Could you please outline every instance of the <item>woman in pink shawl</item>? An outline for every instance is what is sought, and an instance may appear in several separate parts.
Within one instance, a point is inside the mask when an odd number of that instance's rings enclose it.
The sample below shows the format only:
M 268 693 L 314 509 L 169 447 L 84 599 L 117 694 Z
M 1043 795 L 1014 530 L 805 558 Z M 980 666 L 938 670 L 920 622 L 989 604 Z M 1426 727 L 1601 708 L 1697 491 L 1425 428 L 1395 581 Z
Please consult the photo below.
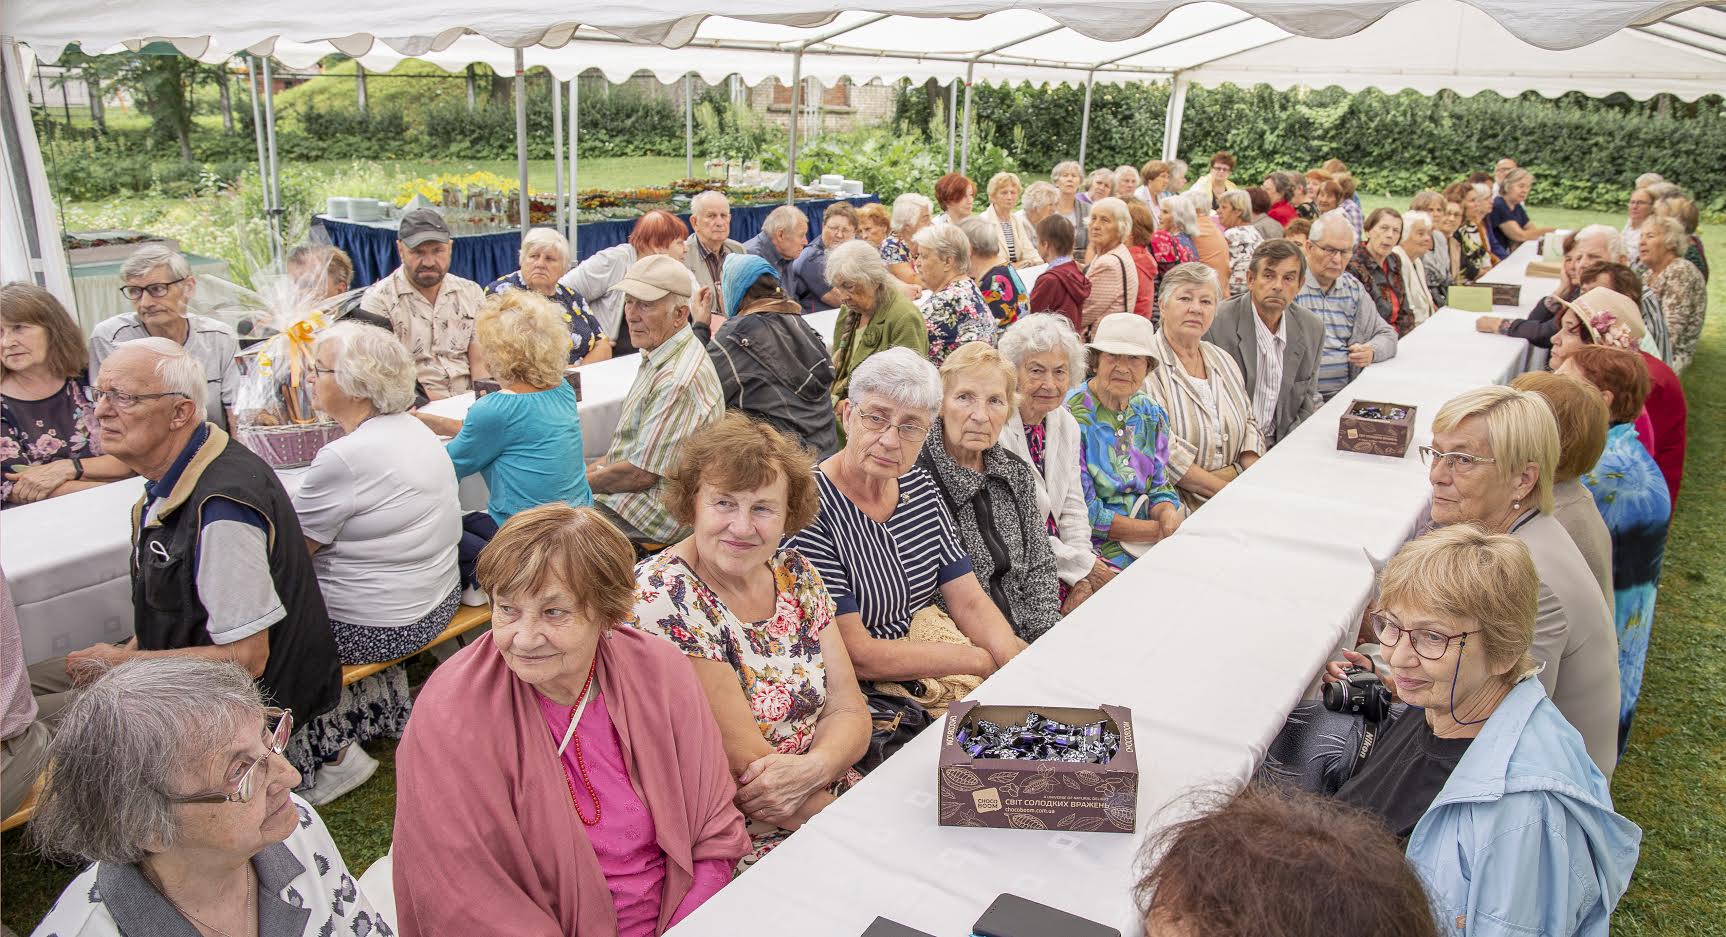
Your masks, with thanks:
M 407 937 L 506 933 L 516 937 L 640 937 L 661 934 L 725 885 L 749 843 L 723 746 L 705 697 L 683 655 L 660 638 L 615 625 L 629 617 L 636 596 L 629 541 L 592 509 L 550 504 L 519 513 L 504 526 L 478 559 L 477 579 L 492 598 L 493 630 L 440 667 L 423 689 L 397 754 L 398 789 L 393 868 L 400 930 Z

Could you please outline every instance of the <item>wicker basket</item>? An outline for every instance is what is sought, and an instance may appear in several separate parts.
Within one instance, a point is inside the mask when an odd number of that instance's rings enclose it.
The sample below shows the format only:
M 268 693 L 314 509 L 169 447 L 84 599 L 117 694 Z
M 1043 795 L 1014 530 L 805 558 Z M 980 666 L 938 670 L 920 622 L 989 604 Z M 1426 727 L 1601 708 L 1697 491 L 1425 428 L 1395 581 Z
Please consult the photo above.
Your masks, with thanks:
M 240 442 L 274 468 L 280 469 L 308 465 L 325 445 L 345 434 L 342 427 L 333 421 L 322 421 L 308 424 L 281 426 L 257 425 L 239 427 L 235 435 Z

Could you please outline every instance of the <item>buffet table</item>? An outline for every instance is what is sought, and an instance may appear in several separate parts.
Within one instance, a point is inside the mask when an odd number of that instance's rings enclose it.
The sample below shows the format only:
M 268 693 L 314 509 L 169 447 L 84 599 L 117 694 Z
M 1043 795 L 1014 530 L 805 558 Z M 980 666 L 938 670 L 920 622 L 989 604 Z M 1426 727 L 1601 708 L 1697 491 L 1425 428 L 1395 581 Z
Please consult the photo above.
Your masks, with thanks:
M 313 220 L 314 227 L 321 226 L 326 241 L 345 251 L 353 261 L 355 270 L 353 288 L 362 288 L 388 275 L 400 264 L 396 246 L 397 221 L 355 221 L 316 214 Z M 484 285 L 519 268 L 520 231 L 511 230 L 484 234 L 458 235 L 453 240 L 450 272 Z M 636 218 L 613 221 L 586 223 L 578 225 L 576 261 L 606 248 L 626 243 Z M 732 207 L 730 237 L 743 243 L 758 234 L 766 218 L 779 204 Z M 859 206 L 879 201 L 874 195 L 849 198 L 804 200 L 795 203 L 810 219 L 812 237 L 819 231 L 826 207 L 840 200 Z M 687 212 L 677 215 L 687 223 Z

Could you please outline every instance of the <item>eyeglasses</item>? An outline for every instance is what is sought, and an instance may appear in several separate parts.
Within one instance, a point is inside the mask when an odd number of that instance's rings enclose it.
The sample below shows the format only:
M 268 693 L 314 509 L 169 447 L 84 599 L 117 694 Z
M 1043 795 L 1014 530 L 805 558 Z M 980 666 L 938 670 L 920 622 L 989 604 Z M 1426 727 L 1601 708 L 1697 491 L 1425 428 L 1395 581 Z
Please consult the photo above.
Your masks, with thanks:
M 1474 630 L 1452 635 L 1425 629 L 1405 629 L 1391 616 L 1382 612 L 1374 612 L 1371 616 L 1372 627 L 1384 647 L 1395 647 L 1405 634 L 1409 636 L 1413 648 L 1419 657 L 1429 660 L 1439 660 L 1443 658 L 1451 642 L 1479 632 Z
M 858 415 L 868 431 L 877 435 L 886 433 L 890 429 L 895 430 L 902 441 L 909 444 L 921 444 L 929 434 L 929 428 L 913 423 L 892 424 L 887 418 L 875 413 L 864 412 Z
M 146 291 L 152 298 L 163 298 L 167 293 L 169 288 L 189 278 L 182 277 L 170 281 L 145 285 L 145 286 L 124 285 L 118 288 L 128 300 L 137 301 Z
M 1350 257 L 1353 253 L 1353 249 L 1337 248 L 1315 243 L 1309 241 L 1310 244 L 1326 255 L 1333 258 L 1341 259 Z
M 227 792 L 217 792 L 188 796 L 170 796 L 169 800 L 174 803 L 218 804 L 232 802 L 242 803 L 249 802 L 254 797 L 259 766 L 265 763 L 273 756 L 281 755 L 287 745 L 293 729 L 292 710 L 269 708 L 265 710 L 265 731 L 261 734 L 268 753 L 251 761 L 240 776 L 234 790 Z M 275 720 L 273 728 L 269 727 L 271 719 Z
M 95 404 L 106 400 L 113 404 L 117 409 L 129 411 L 142 401 L 158 399 L 166 397 L 189 397 L 183 392 L 167 392 L 144 394 L 133 394 L 111 389 L 93 389 L 89 392 Z
M 1479 465 L 1496 464 L 1496 458 L 1482 457 L 1460 452 L 1442 452 L 1430 446 L 1420 446 L 1419 451 L 1424 465 L 1430 466 L 1436 461 L 1441 461 L 1446 467 L 1459 474 L 1466 474 Z

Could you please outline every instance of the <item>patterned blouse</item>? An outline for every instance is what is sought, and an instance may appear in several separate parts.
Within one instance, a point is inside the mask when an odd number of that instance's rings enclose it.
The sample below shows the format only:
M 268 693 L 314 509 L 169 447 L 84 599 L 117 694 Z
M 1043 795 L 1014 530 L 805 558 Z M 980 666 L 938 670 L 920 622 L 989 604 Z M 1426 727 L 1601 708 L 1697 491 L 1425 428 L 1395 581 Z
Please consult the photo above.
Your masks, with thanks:
M 1150 253 L 1157 265 L 1157 282 L 1161 283 L 1168 272 L 1180 264 L 1196 261 L 1196 255 L 1189 243 L 1165 230 L 1159 230 L 1153 233 L 1149 247 Z M 1159 317 L 1156 305 L 1153 300 L 1153 317 Z
M 998 327 L 1004 328 L 1017 321 L 1019 317 L 1029 314 L 1029 294 L 1013 267 L 1001 264 L 986 272 L 978 284 L 978 288 Z
M 1152 507 L 1159 503 L 1181 505 L 1168 471 L 1171 432 L 1166 412 L 1143 392 L 1134 394 L 1123 411 L 1110 411 L 1095 398 L 1088 384 L 1071 391 L 1065 403 L 1079 425 L 1081 436 L 1080 478 L 1093 530 L 1093 545 L 1108 563 L 1123 569 L 1135 558 L 1108 534 L 1115 515 L 1148 518 Z M 1135 513 L 1133 506 L 1140 496 L 1146 496 L 1146 503 Z
M 1659 299 L 1666 325 L 1670 344 L 1669 366 L 1676 372 L 1683 373 L 1693 356 L 1702 328 L 1706 311 L 1707 291 L 1704 277 L 1694 264 L 1682 258 L 1675 258 L 1660 274 L 1649 276 L 1646 285 Z
M 1253 252 L 1264 240 L 1264 235 L 1250 224 L 1243 224 L 1224 230 L 1224 237 L 1228 245 L 1230 275 L 1224 287 L 1224 298 L 1240 294 L 1246 291 L 1248 270 Z
M 86 384 L 76 378 L 68 379 L 60 390 L 48 397 L 36 401 L 0 396 L 0 464 L 8 473 L 14 464 L 35 465 L 74 457 L 85 458 L 104 454 L 95 430 L 94 403 Z M 0 504 L 7 507 L 13 506 L 9 499 L 14 484 L 0 476 Z
M 687 656 L 725 664 L 735 671 L 764 739 L 780 754 L 804 754 L 813 742 L 817 720 L 828 696 L 820 636 L 834 621 L 835 605 L 815 568 L 795 549 L 781 549 L 769 560 L 777 591 L 773 616 L 765 621 L 742 622 L 683 559 L 665 551 L 643 560 L 637 567 L 638 598 L 632 626 L 665 637 Z
M 596 341 L 603 331 L 602 325 L 580 294 L 559 281 L 549 299 L 561 307 L 573 341 L 569 359 L 570 364 L 577 364 L 591 352 Z M 485 295 L 494 295 L 512 290 L 528 290 L 519 270 L 494 281 L 484 288 Z
M 898 263 L 909 263 L 911 259 L 910 249 L 906 242 L 897 236 L 889 234 L 884 240 L 880 248 L 880 254 L 883 260 L 889 267 Z
M 970 277 L 960 277 L 943 289 L 930 295 L 924 310 L 925 322 L 929 338 L 929 358 L 938 368 L 947 356 L 967 342 L 981 340 L 993 345 L 996 337 L 995 320 L 976 284 Z
M 1463 283 L 1471 283 L 1478 279 L 1490 266 L 1491 253 L 1488 239 L 1479 225 L 1464 223 L 1458 227 L 1455 236 L 1462 250 L 1459 256 L 1460 278 Z
M 1414 318 L 1407 309 L 1401 261 L 1394 253 L 1388 254 L 1382 263 L 1374 260 L 1363 245 L 1357 245 L 1347 270 L 1360 281 L 1373 301 L 1381 317 L 1394 328 L 1399 338 L 1407 333 L 1414 325 Z

